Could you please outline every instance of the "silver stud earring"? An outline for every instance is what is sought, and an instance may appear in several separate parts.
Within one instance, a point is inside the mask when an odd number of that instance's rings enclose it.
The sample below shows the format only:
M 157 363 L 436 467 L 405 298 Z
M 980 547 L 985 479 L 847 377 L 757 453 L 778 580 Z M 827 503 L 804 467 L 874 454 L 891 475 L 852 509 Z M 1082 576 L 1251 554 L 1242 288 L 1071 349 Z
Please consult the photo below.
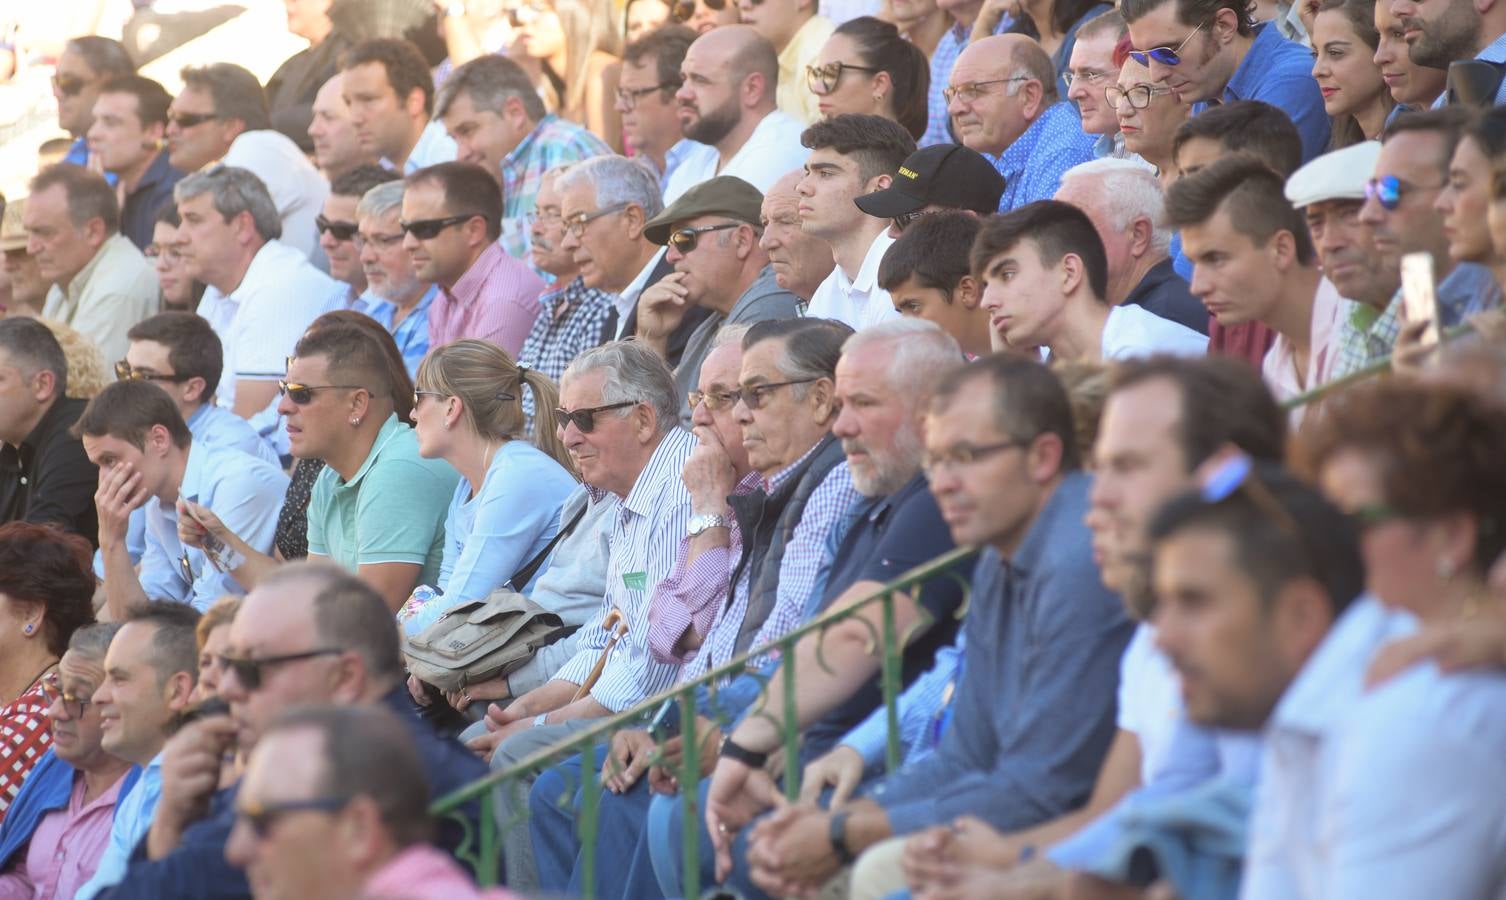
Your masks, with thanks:
M 354 427 L 359 427 L 361 420 L 359 417 L 352 417 L 350 420 L 350 424 Z
M 24 629 L 24 633 L 28 635 L 32 634 L 34 631 L 34 624 L 27 624 Z

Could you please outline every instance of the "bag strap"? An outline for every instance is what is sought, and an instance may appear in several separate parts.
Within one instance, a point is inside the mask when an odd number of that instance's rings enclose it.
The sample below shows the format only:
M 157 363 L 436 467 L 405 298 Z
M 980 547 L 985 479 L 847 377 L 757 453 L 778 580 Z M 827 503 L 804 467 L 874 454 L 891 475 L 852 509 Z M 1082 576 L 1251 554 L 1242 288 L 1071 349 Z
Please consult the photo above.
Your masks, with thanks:
M 558 530 L 556 534 L 540 552 L 513 575 L 505 585 L 521 593 L 522 587 L 527 585 L 559 542 L 570 534 L 584 517 L 589 505 L 589 499 L 568 523 Z

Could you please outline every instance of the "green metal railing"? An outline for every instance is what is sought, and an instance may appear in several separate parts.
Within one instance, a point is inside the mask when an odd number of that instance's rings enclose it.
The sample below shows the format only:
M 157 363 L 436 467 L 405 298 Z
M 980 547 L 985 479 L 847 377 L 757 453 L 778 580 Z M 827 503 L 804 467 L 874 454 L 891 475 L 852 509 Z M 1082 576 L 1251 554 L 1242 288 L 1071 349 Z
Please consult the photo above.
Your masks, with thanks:
M 902 651 L 908 639 L 931 625 L 924 617 L 908 634 L 898 634 L 894 604 L 900 595 L 936 577 L 955 578 L 965 593 L 957 618 L 965 612 L 969 587 L 962 566 L 976 554 L 975 548 L 959 548 L 913 569 L 853 605 L 828 612 L 796 628 L 775 642 L 749 651 L 691 681 L 679 683 L 627 711 L 606 718 L 516 763 L 436 800 L 432 813 L 460 820 L 467 829 L 467 840 L 457 855 L 471 864 L 483 884 L 495 884 L 499 876 L 502 831 L 527 827 L 527 791 L 530 779 L 578 754 L 582 757 L 578 832 L 582 840 L 582 889 L 587 897 L 594 895 L 596 836 L 602 789 L 601 760 L 609 757 L 612 736 L 626 729 L 641 729 L 666 700 L 678 703 L 682 728 L 687 734 L 676 770 L 683 810 L 683 896 L 699 896 L 699 787 L 704 739 L 693 724 L 701 712 L 696 703 L 697 690 L 704 687 L 714 696 L 718 682 L 746 673 L 763 681 L 752 715 L 763 715 L 781 731 L 783 754 L 783 790 L 790 800 L 798 798 L 800 781 L 799 752 L 800 733 L 796 720 L 796 645 L 805 637 L 816 635 L 818 665 L 830 672 L 821 653 L 826 632 L 839 623 L 856 618 L 869 630 L 869 654 L 880 653 L 880 686 L 889 724 L 885 766 L 892 771 L 900 765 L 898 706 L 902 677 Z M 1316 402 L 1355 384 L 1391 371 L 1390 356 L 1283 403 L 1288 410 Z M 752 663 L 772 653 L 778 653 L 784 715 L 777 719 L 763 711 L 769 678 L 752 670 Z M 508 791 L 512 813 L 507 822 L 496 822 L 495 804 L 499 791 Z M 480 803 L 480 821 L 472 824 L 461 810 L 474 800 Z M 1449 342 L 1473 330 L 1467 324 L 1444 332 L 1442 342 Z M 726 730 L 731 716 L 718 713 L 714 724 Z M 879 606 L 879 624 L 860 615 Z M 659 759 L 664 755 L 664 742 L 656 736 Z M 564 802 L 575 794 L 572 787 Z

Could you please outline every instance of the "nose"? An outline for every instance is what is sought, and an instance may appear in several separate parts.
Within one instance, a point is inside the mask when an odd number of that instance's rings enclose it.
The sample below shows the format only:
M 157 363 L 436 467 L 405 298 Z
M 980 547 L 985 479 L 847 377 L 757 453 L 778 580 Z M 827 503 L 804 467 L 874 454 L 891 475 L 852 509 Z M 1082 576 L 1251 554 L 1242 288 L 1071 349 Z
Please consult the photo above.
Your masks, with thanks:
M 1194 264 L 1192 277 L 1189 283 L 1189 290 L 1195 297 L 1202 298 L 1208 295 L 1210 291 L 1208 284 L 1207 267 L 1200 264 Z
M 34 235 L 29 235 L 26 246 L 26 250 L 27 254 L 34 257 L 40 254 L 43 248 L 40 238 Z
M 982 307 L 991 313 L 997 312 L 1002 305 L 1002 294 L 1000 290 L 991 284 L 985 286 L 981 297 L 980 304 Z
M 360 261 L 364 264 L 374 264 L 378 258 L 376 251 L 376 241 L 366 241 L 360 245 L 359 256 Z
M 766 252 L 771 251 L 779 246 L 778 240 L 774 236 L 774 228 L 770 225 L 766 225 L 762 234 L 759 239 L 758 246 Z
M 840 438 L 849 438 L 858 436 L 861 432 L 857 417 L 848 406 L 843 405 L 832 425 L 832 433 Z
M 1079 78 L 1073 78 L 1072 83 L 1067 95 L 1069 99 L 1079 102 L 1089 97 L 1091 93 L 1087 90 L 1085 79 Z
M 279 414 L 285 417 L 289 417 L 298 411 L 298 406 L 292 402 L 286 394 L 279 397 L 277 405 L 277 410 Z
M 675 98 L 678 103 L 682 105 L 692 105 L 695 98 L 694 91 L 690 83 L 687 79 L 675 93 Z
M 962 99 L 960 94 L 953 96 L 947 103 L 947 111 L 949 115 L 954 116 L 966 110 L 966 104 Z
M 741 425 L 745 426 L 753 423 L 754 417 L 751 410 L 740 396 L 735 402 L 731 410 L 734 420 Z
M 53 698 L 47 708 L 47 714 L 51 719 L 68 721 L 71 717 L 66 714 L 66 709 L 60 696 Z
M 666 261 L 672 265 L 683 259 L 685 255 L 681 253 L 676 246 L 672 244 L 667 245 L 665 257 Z
M 1380 205 L 1376 198 L 1367 196 L 1359 211 L 1359 220 L 1363 223 L 1370 225 L 1382 224 L 1385 220 L 1385 211 Z
M 402 247 L 411 253 L 421 247 L 421 243 L 412 232 L 404 232 L 402 243 Z
M 573 251 L 580 248 L 581 244 L 579 239 L 572 230 L 567 228 L 564 231 L 560 241 L 559 246 L 562 251 Z
M 338 242 L 334 239 L 332 233 L 328 231 L 319 232 L 318 241 L 319 246 L 329 255 L 338 245 Z
M 254 848 L 256 843 L 249 824 L 245 821 L 237 819 L 234 824 L 226 844 L 225 851 L 226 860 L 232 865 L 242 869 L 246 868 L 253 858 Z
M 712 426 L 714 422 L 704 397 L 702 402 L 696 405 L 692 410 L 691 420 L 694 426 Z

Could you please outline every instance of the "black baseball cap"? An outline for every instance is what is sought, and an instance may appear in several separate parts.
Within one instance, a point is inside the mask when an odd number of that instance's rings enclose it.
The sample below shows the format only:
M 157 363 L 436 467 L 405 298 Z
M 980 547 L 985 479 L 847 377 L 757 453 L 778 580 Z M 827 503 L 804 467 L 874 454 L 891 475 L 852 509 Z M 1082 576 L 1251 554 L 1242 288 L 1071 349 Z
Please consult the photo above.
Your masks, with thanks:
M 910 155 L 900 167 L 890 187 L 856 198 L 856 205 L 865 213 L 876 218 L 891 218 L 917 211 L 930 204 L 973 211 L 983 215 L 996 214 L 1005 186 L 1005 179 L 983 155 L 960 144 L 938 144 L 923 148 Z

